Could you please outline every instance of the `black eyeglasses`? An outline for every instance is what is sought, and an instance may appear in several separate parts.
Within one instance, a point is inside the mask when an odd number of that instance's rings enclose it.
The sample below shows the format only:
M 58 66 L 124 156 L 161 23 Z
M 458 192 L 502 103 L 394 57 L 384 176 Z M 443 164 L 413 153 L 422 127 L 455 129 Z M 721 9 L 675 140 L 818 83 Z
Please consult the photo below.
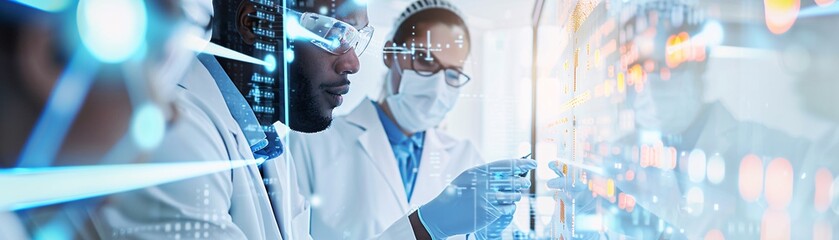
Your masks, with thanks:
M 427 55 L 425 51 L 420 51 L 417 53 L 412 55 L 412 70 L 416 72 L 419 76 L 429 77 L 442 71 L 444 71 L 445 78 L 447 84 L 453 87 L 458 88 L 463 86 L 469 82 L 472 78 L 467 75 L 458 67 L 445 67 L 433 54 Z M 420 69 L 430 69 L 429 71 L 419 70 Z

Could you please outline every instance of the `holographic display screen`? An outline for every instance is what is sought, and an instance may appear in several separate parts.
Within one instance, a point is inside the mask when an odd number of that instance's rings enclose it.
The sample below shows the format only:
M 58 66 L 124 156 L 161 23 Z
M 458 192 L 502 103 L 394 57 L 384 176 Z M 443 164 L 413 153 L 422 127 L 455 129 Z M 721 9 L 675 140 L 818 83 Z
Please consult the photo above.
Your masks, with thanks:
M 838 91 L 834 69 L 821 67 L 826 62 L 835 62 L 839 37 L 829 26 L 836 24 L 836 5 L 825 1 L 554 1 L 556 14 L 548 14 L 554 22 L 540 28 L 541 41 L 539 58 L 551 60 L 538 72 L 536 158 L 542 163 L 557 161 L 568 173 L 559 190 L 543 188 L 536 193 L 541 198 L 552 199 L 553 206 L 537 205 L 536 221 L 550 222 L 544 230 L 537 224 L 537 232 L 553 239 L 680 239 L 833 239 L 838 207 L 834 199 L 837 145 L 835 128 L 837 110 L 820 107 L 835 99 L 829 92 Z M 541 171 L 539 187 L 555 176 L 554 172 Z

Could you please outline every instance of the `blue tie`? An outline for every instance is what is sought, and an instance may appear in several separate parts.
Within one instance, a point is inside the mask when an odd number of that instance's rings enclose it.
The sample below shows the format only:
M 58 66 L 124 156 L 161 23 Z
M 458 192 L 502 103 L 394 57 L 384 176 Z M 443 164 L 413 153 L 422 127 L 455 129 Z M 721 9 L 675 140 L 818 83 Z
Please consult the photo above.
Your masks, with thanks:
M 408 144 L 408 148 L 403 148 L 408 151 L 401 151 L 397 154 L 399 158 L 400 168 L 400 172 L 401 176 L 408 200 L 410 201 L 411 196 L 414 183 L 415 174 L 414 170 L 415 166 L 414 152 L 416 151 L 417 147 L 413 141 L 408 140 L 402 144 Z

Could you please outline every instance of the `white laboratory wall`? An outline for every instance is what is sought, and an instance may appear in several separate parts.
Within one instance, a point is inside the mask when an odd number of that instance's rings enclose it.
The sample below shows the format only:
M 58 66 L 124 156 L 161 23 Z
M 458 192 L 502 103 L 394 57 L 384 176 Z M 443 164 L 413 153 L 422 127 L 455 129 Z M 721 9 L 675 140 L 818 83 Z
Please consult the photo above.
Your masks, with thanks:
M 461 95 L 456 106 L 444 122 L 441 127 L 453 135 L 473 142 L 487 159 L 510 158 L 526 154 L 529 150 L 530 127 L 531 55 L 532 34 L 529 25 L 533 1 L 467 0 L 454 0 L 454 4 L 459 6 L 464 13 L 472 35 L 472 52 L 465 69 L 473 80 L 461 89 Z M 387 70 L 382 61 L 381 50 L 392 30 L 395 19 L 411 1 L 405 0 L 396 1 L 370 0 L 368 9 L 371 25 L 376 28 L 373 41 L 360 59 L 362 66 L 360 72 L 349 77 L 352 82 L 350 93 L 345 96 L 344 105 L 335 110 L 335 115 L 344 115 L 348 113 L 366 98 L 374 100 L 379 99 Z

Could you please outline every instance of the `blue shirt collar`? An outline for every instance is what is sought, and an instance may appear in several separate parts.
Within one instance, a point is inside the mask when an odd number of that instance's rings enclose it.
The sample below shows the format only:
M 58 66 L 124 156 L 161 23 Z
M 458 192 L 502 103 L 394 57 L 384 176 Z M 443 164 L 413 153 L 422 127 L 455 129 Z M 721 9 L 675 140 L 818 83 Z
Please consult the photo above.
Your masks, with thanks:
M 375 102 L 371 101 L 377 110 L 379 118 L 384 128 L 386 134 L 391 145 L 397 145 L 409 141 L 413 142 L 417 146 L 423 146 L 424 131 L 416 133 L 409 137 L 402 132 L 398 126 L 393 120 L 389 118 L 382 108 Z

